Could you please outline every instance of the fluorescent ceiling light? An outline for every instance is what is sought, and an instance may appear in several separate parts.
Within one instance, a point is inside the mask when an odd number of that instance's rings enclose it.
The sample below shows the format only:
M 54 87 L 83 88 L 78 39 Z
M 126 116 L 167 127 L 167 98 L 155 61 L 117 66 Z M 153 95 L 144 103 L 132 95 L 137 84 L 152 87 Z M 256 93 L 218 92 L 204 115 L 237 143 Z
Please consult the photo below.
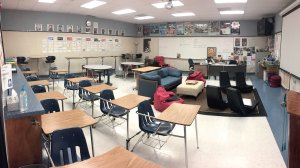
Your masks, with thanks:
M 43 3 L 53 3 L 57 0 L 38 0 L 38 2 Z
M 180 17 L 191 16 L 195 16 L 195 14 L 191 12 L 185 12 L 183 13 L 177 13 L 171 14 L 175 17 Z
M 247 0 L 214 0 L 216 4 L 217 3 L 247 3 Z
M 244 11 L 242 10 L 230 10 L 226 11 L 220 11 L 220 14 L 223 15 L 236 14 L 244 14 Z
M 155 17 L 151 16 L 137 16 L 133 18 L 139 20 L 153 19 Z
M 106 2 L 95 0 L 88 2 L 82 5 L 81 6 L 81 7 L 91 9 L 95 8 L 102 5 L 106 4 Z
M 159 3 L 155 3 L 151 5 L 157 8 L 165 8 L 165 5 L 169 2 L 163 2 Z M 178 1 L 172 1 L 173 7 L 181 6 L 185 6 L 184 5 L 182 2 Z
M 122 9 L 124 10 L 120 10 L 112 12 L 113 14 L 120 15 L 132 13 L 137 12 L 135 10 L 129 9 Z

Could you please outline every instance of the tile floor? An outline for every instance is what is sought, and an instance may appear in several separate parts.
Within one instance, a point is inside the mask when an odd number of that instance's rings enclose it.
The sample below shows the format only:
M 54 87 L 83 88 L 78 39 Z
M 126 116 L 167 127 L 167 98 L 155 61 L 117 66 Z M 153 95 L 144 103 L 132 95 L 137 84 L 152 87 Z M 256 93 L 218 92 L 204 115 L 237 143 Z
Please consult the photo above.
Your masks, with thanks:
M 188 163 L 190 168 L 197 168 L 199 167 L 212 168 L 285 168 L 286 166 L 271 130 L 267 117 L 223 117 L 217 116 L 197 115 L 198 123 L 199 149 L 196 148 L 195 122 L 187 128 L 188 154 Z M 153 149 L 141 143 L 135 148 L 134 153 L 144 158 L 152 161 L 168 168 L 181 168 L 185 167 L 184 156 L 184 142 L 182 138 L 170 137 L 166 145 L 159 150 Z M 126 123 L 113 129 L 105 125 L 99 121 L 93 130 L 95 150 L 95 155 L 99 155 L 109 150 L 118 145 L 125 147 L 126 131 Z M 123 96 L 130 93 L 138 93 L 132 88 L 136 85 L 134 79 L 130 77 L 124 80 L 123 78 L 115 78 L 114 76 L 110 79 L 114 86 L 118 88 L 114 92 L 116 98 Z M 137 114 L 135 113 L 136 109 L 133 109 L 130 114 L 130 136 L 139 131 Z M 183 126 L 177 125 L 172 133 L 183 135 Z M 65 110 L 72 109 L 72 99 L 65 100 Z M 84 128 L 85 135 L 90 149 L 90 134 L 88 128 Z M 59 82 L 59 84 L 55 86 L 55 90 L 63 92 L 63 82 Z M 95 103 L 96 114 L 101 114 L 99 107 L 99 103 Z M 131 148 L 135 143 L 139 136 L 131 140 Z M 90 104 L 88 104 L 87 113 L 91 114 Z M 155 115 L 159 115 L 158 111 Z

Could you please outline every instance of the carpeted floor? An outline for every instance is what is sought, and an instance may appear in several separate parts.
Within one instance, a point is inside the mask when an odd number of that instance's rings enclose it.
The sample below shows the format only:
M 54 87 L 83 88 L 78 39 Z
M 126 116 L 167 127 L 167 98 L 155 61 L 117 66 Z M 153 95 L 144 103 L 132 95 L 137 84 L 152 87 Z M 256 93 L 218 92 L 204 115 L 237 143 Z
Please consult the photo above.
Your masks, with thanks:
M 239 113 L 234 112 L 229 108 L 227 108 L 224 110 L 217 109 L 208 107 L 207 102 L 206 95 L 206 91 L 204 87 L 202 94 L 201 92 L 196 99 L 194 97 L 188 96 L 181 96 L 185 101 L 186 104 L 193 104 L 202 105 L 198 114 L 209 115 L 222 116 L 241 117 L 242 117 L 244 116 Z M 251 93 L 242 94 L 242 97 L 245 98 L 249 98 L 257 100 L 259 103 L 258 107 L 256 108 L 254 112 L 250 113 L 246 116 L 243 117 L 264 116 L 267 116 L 267 113 L 266 113 L 262 103 L 258 94 L 255 91 Z M 222 95 L 225 96 L 227 95 Z

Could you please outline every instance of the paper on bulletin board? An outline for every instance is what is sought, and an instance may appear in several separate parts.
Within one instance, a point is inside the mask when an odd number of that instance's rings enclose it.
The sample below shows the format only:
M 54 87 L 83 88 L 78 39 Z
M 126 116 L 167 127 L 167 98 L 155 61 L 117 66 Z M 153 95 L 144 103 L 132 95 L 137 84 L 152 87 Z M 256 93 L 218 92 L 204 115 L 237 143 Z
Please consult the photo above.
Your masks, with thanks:
M 10 64 L 4 64 L 1 69 L 1 73 L 2 89 L 4 91 L 13 87 L 12 76 L 12 65 Z

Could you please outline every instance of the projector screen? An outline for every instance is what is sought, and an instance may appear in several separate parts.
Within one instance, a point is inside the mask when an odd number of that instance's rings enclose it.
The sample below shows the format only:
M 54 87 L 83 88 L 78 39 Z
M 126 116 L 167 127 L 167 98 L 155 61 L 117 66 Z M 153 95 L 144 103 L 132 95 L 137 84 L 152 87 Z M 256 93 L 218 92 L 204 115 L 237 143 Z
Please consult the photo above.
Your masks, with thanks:
M 285 70 L 298 77 L 300 77 L 300 18 L 300 8 L 298 7 L 299 8 L 295 10 L 289 14 L 283 17 L 282 32 L 281 54 L 280 63 L 280 68 L 284 69 Z

